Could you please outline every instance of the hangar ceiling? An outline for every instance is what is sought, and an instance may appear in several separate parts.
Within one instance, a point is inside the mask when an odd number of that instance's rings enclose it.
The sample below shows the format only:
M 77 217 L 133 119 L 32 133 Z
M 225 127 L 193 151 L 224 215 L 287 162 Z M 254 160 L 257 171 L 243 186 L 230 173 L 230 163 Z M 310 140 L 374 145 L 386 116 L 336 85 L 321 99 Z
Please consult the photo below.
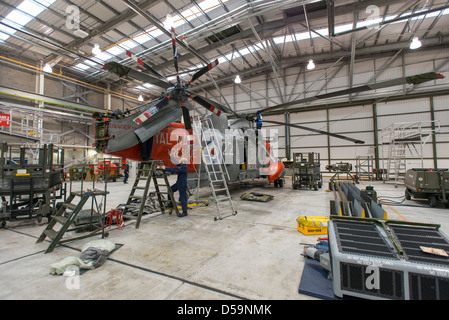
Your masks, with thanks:
M 220 64 L 210 72 L 210 77 L 203 77 L 193 89 L 213 88 L 212 81 L 222 86 L 233 83 L 237 73 L 245 80 L 264 74 L 275 74 L 286 68 L 305 65 L 312 59 L 315 64 L 344 61 L 350 69 L 356 59 L 365 59 L 382 56 L 390 57 L 400 50 L 407 49 L 414 37 L 418 37 L 426 49 L 438 46 L 449 47 L 449 1 L 439 0 L 378 0 L 366 1 L 344 0 L 336 1 L 294 0 L 206 0 L 200 1 L 178 0 L 88 0 L 82 1 L 60 0 L 5 0 L 0 7 L 0 49 L 3 57 L 22 61 L 42 67 L 46 64 L 52 65 L 53 72 L 70 76 L 98 86 L 119 85 L 126 91 L 134 94 L 144 92 L 147 98 L 157 97 L 163 88 L 129 79 L 120 78 L 101 69 L 105 62 L 114 61 L 138 69 L 136 64 L 126 54 L 127 49 L 159 72 L 169 77 L 175 77 L 168 26 L 174 26 L 178 42 L 178 60 L 181 76 L 186 81 L 190 79 L 191 74 L 211 61 L 218 59 Z M 101 49 L 101 53 L 93 55 L 92 50 L 96 45 Z

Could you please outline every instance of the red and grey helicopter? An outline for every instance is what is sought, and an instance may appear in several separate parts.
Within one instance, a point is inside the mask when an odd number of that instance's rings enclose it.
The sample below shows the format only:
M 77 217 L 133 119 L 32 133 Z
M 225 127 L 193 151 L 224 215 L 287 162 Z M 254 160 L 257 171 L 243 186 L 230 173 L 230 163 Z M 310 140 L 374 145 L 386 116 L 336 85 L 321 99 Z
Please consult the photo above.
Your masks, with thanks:
M 320 99 L 326 99 L 365 91 L 406 84 L 419 84 L 427 81 L 444 78 L 441 74 L 433 72 L 361 86 L 277 105 L 249 114 L 238 114 L 231 109 L 202 96 L 196 94 L 189 89 L 193 82 L 219 64 L 217 59 L 195 72 L 189 82 L 182 82 L 179 75 L 176 41 L 174 29 L 171 30 L 174 66 L 176 71 L 176 81 L 172 82 L 153 68 L 128 51 L 129 57 L 154 75 L 144 73 L 115 62 L 108 62 L 102 68 L 121 77 L 128 77 L 161 87 L 165 90 L 158 99 L 141 105 L 131 110 L 100 114 L 94 112 L 95 128 L 95 147 L 98 152 L 104 153 L 135 161 L 162 160 L 165 166 L 172 167 L 177 166 L 177 156 L 173 157 L 174 153 L 181 152 L 178 147 L 189 147 L 188 162 L 189 174 L 196 175 L 200 157 L 194 152 L 199 149 L 191 146 L 198 140 L 190 138 L 190 142 L 180 144 L 179 136 L 191 137 L 194 132 L 190 112 L 193 108 L 191 100 L 211 112 L 204 117 L 209 118 L 218 134 L 222 136 L 222 141 L 234 141 L 239 139 L 244 150 L 238 160 L 233 156 L 234 161 L 226 162 L 229 182 L 235 182 L 255 178 L 265 177 L 276 186 L 283 186 L 284 164 L 273 157 L 271 141 L 261 137 L 259 124 L 255 129 L 256 120 L 260 124 L 263 112 L 275 110 Z M 364 141 L 337 134 L 293 124 L 266 120 L 262 122 L 294 127 L 347 140 L 362 145 Z M 247 162 L 251 151 L 263 150 L 266 154 L 250 165 Z M 204 186 L 207 181 L 206 177 L 200 180 Z M 184 123 L 176 122 L 182 118 Z M 257 145 L 251 148 L 252 143 Z M 249 136 L 256 139 L 248 139 Z

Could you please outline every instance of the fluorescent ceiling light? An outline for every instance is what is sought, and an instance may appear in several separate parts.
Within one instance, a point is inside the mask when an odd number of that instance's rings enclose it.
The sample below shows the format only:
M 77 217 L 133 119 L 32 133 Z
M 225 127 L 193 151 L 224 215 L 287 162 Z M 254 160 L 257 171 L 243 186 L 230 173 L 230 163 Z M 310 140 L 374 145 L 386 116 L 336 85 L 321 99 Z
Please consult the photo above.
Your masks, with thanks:
M 410 49 L 412 49 L 412 50 L 420 48 L 422 45 L 422 44 L 418 37 L 413 37 L 413 39 L 411 43 L 410 44 Z
M 143 97 L 144 96 L 140 95 L 139 94 L 138 101 L 144 101 Z
M 52 69 L 51 65 L 47 64 L 46 64 L 43 69 L 43 71 L 48 73 L 52 73 Z
M 314 64 L 313 60 L 309 60 L 309 62 L 307 66 L 307 69 L 310 70 L 314 69 L 315 68 L 315 64 Z
M 95 43 L 97 44 L 94 44 L 94 48 L 92 49 L 92 53 L 97 56 L 98 55 L 102 53 L 101 48 L 100 50 L 99 44 Z
M 165 22 L 164 20 L 163 25 L 165 29 L 169 29 L 173 26 L 174 22 L 174 19 L 171 14 L 167 14 L 166 17 Z
M 239 75 L 238 74 L 235 78 L 235 83 L 237 84 L 241 83 L 241 79 Z

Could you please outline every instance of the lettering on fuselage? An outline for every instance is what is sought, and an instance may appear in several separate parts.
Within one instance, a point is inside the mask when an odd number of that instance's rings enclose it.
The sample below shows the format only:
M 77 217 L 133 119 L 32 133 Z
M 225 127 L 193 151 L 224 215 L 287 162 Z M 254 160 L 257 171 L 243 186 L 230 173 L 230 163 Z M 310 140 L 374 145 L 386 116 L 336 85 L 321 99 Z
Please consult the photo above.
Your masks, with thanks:
M 111 123 L 110 122 L 109 127 L 114 129 L 129 130 L 134 130 L 138 128 L 136 127 L 134 127 L 130 125 L 122 124 Z
M 154 137 L 154 142 L 157 144 L 173 145 L 174 144 L 169 141 L 171 141 L 170 137 L 170 133 L 169 132 L 159 131 Z

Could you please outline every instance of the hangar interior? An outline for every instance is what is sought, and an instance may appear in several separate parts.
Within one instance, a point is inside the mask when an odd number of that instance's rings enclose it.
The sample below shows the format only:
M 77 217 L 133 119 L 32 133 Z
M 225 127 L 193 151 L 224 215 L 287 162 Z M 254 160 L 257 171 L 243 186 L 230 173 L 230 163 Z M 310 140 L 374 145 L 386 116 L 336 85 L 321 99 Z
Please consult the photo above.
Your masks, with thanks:
M 200 299 L 324 300 L 354 297 L 365 299 L 449 299 L 448 264 L 449 241 L 443 232 L 449 232 L 448 208 L 449 128 L 449 2 L 442 0 L 320 0 L 207 0 L 201 1 L 179 0 L 3 0 L 0 7 L 0 134 L 2 141 L 2 240 L 0 298 L 5 299 L 138 299 L 179 300 Z M 105 216 L 120 207 L 121 214 L 140 177 L 140 161 L 147 161 L 142 150 L 129 147 L 144 145 L 151 137 L 153 160 L 162 160 L 166 167 L 177 165 L 166 155 L 157 157 L 155 144 L 173 147 L 168 138 L 162 142 L 159 133 L 173 122 L 198 128 L 199 119 L 217 117 L 217 108 L 229 123 L 242 118 L 248 131 L 256 128 L 256 116 L 261 115 L 262 129 L 276 134 L 268 140 L 276 173 L 262 174 L 263 169 L 239 163 L 237 168 L 222 166 L 229 179 L 224 184 L 233 213 L 223 218 L 207 164 L 203 164 L 202 173 L 190 177 L 197 177 L 196 189 L 190 185 L 188 217 L 167 214 L 163 209 L 144 214 L 137 229 L 135 217 L 119 224 L 117 215 L 108 222 Z M 354 237 L 360 222 L 373 226 L 400 263 L 402 283 L 392 291 L 356 289 L 335 274 L 338 259 L 346 259 L 340 226 L 348 215 Z M 97 203 L 101 231 L 80 239 L 53 245 L 50 235 L 36 244 L 71 192 L 85 192 L 90 195 L 86 203 Z M 86 243 L 95 239 L 105 239 L 117 245 L 103 266 L 79 274 L 79 289 L 68 288 L 66 278 L 49 274 L 50 266 L 68 256 L 79 255 Z M 425 242 L 415 246 L 433 249 L 432 253 L 420 252 L 421 259 L 413 260 L 408 248 L 397 249 L 402 236 L 385 231 L 385 220 L 412 228 L 414 238 L 422 238 L 423 227 L 437 233 L 442 242 Z M 53 201 L 45 188 L 28 189 L 37 170 L 51 172 L 60 164 L 61 185 L 67 193 Z M 326 258 L 332 264 L 330 281 L 334 291 L 320 293 L 313 281 L 321 275 L 310 274 L 311 263 L 325 264 Z M 301 231 L 301 217 L 326 217 L 326 232 L 317 234 Z M 297 169 L 296 154 L 320 154 L 314 168 L 320 178 Z M 415 279 L 420 262 L 441 272 L 432 284 Z M 318 241 L 342 251 L 340 255 L 319 251 L 320 257 L 306 255 L 306 248 L 314 250 Z M 268 201 L 248 201 L 241 195 L 250 192 L 271 196 Z M 100 136 L 100 124 L 109 123 L 110 136 Z M 352 261 L 374 254 L 350 251 Z M 26 191 L 15 192 L 12 184 L 26 181 Z M 306 187 L 296 189 L 295 176 L 302 176 Z M 129 167 L 129 183 L 123 183 L 125 166 Z M 381 269 L 381 277 L 391 273 L 392 267 Z M 178 176 L 168 175 L 169 184 L 174 184 Z M 99 190 L 99 205 L 91 190 Z M 123 147 L 115 145 L 123 133 Z M 97 176 L 107 165 L 103 180 Z M 31 166 L 43 162 L 41 170 Z M 422 293 L 430 286 L 432 294 Z M 439 258 L 428 263 L 429 256 Z

